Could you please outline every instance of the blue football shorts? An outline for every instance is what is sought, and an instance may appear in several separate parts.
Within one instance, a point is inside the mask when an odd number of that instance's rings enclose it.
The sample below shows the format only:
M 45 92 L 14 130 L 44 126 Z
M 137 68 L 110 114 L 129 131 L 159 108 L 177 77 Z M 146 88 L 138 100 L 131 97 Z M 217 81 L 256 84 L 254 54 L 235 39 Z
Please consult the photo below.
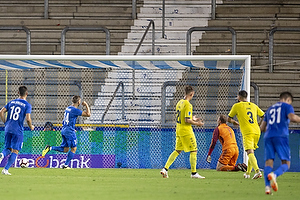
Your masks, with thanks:
M 22 147 L 23 143 L 23 134 L 15 134 L 7 132 L 5 134 L 5 148 L 9 148 L 20 151 Z
M 75 134 L 73 135 L 62 135 L 62 140 L 61 147 L 70 147 L 72 148 L 77 146 L 77 139 Z
M 270 159 L 274 160 L 275 158 L 275 153 L 277 153 L 277 154 L 281 161 L 282 160 L 290 161 L 291 157 L 289 143 L 289 139 L 286 137 L 274 137 L 270 138 L 265 138 L 265 161 Z

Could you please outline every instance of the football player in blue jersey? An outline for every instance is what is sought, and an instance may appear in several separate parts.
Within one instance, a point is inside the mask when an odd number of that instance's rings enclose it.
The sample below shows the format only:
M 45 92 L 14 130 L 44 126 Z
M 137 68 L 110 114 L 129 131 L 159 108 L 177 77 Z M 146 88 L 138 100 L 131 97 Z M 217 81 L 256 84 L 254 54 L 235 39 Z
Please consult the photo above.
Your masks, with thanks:
M 265 194 L 271 194 L 271 186 L 274 191 L 277 191 L 278 189 L 276 178 L 281 175 L 289 169 L 290 165 L 290 158 L 289 137 L 289 133 L 288 128 L 290 121 L 295 122 L 300 122 L 300 117 L 294 114 L 294 109 L 292 105 L 293 97 L 291 93 L 287 92 L 280 93 L 280 101 L 268 108 L 267 112 L 265 114 L 265 118 L 260 127 L 262 132 L 265 132 L 264 136 L 265 150 L 265 166 L 264 170 L 265 188 Z M 281 166 L 273 172 L 273 165 L 276 152 L 281 161 Z
M 2 174 L 7 175 L 12 175 L 7 171 L 10 167 L 15 161 L 20 150 L 21 150 L 23 142 L 23 134 L 24 126 L 23 128 L 24 119 L 26 118 L 27 123 L 30 129 L 34 131 L 34 127 L 32 124 L 31 116 L 30 116 L 32 108 L 30 104 L 26 100 L 28 95 L 28 91 L 26 86 L 20 86 L 18 93 L 20 98 L 11 101 L 2 108 L 0 112 L 0 116 L 5 125 L 5 147 L 0 156 L 0 163 L 6 156 L 10 155 L 6 164 L 3 170 L 2 169 Z M 8 112 L 7 117 L 5 117 L 5 112 Z
M 48 144 L 42 152 L 42 156 L 44 156 L 51 150 L 53 150 L 66 153 L 68 152 L 66 161 L 65 161 L 64 165 L 61 166 L 61 168 L 66 169 L 70 169 L 69 164 L 75 153 L 77 149 L 77 141 L 75 127 L 76 121 L 78 116 L 90 117 L 91 113 L 88 104 L 84 101 L 83 100 L 82 105 L 86 107 L 86 111 L 82 111 L 78 108 L 81 103 L 81 99 L 80 96 L 73 96 L 72 99 L 72 105 L 66 108 L 65 112 L 64 113 L 64 118 L 62 124 L 63 125 L 61 133 L 62 137 L 62 141 L 61 146 L 49 146 Z M 69 151 L 70 147 L 72 149 Z

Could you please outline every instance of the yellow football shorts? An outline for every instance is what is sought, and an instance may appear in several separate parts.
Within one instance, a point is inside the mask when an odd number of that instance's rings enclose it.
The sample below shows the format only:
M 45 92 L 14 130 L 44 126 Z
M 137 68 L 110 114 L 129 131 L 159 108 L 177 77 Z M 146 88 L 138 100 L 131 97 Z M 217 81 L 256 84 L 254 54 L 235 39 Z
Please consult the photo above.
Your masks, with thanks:
M 197 149 L 197 144 L 196 139 L 194 134 L 190 134 L 192 135 L 180 136 L 176 136 L 176 141 L 175 150 L 179 150 L 183 151 L 182 150 L 186 152 L 196 151 Z
M 260 136 L 260 134 L 246 134 L 248 135 L 243 135 L 243 143 L 245 151 L 251 149 L 255 150 L 256 149 L 258 148 L 258 144 L 257 146 Z

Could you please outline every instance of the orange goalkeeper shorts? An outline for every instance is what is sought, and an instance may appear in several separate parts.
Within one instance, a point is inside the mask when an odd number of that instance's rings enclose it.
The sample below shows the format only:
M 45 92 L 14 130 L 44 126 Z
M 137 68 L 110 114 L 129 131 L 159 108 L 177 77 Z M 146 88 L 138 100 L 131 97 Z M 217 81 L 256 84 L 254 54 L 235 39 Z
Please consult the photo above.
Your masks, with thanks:
M 230 148 L 223 151 L 222 152 L 222 153 L 218 161 L 222 164 L 225 165 L 235 166 L 238 158 L 239 152 L 238 147 L 233 147 L 235 148 Z

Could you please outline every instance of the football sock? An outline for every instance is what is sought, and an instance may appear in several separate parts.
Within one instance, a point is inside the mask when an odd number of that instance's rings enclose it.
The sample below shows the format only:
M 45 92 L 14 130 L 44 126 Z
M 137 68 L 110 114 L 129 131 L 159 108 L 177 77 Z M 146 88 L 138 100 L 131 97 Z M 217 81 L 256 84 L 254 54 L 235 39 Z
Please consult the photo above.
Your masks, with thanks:
M 10 157 L 9 158 L 5 167 L 5 168 L 7 171 L 14 162 L 15 162 L 17 155 L 16 153 L 11 153 Z
M 2 152 L 4 157 L 7 157 L 5 156 L 10 155 L 11 151 L 10 150 L 6 148 L 6 150 L 5 148 Z
M 179 155 L 177 151 L 173 151 L 169 157 L 165 165 L 165 168 L 168 169 L 169 169 L 169 168 L 173 162 L 174 162 L 178 155 Z
M 250 175 L 252 170 L 252 165 L 249 159 L 248 160 L 248 164 L 246 174 Z
M 265 166 L 264 170 L 264 174 L 265 186 L 270 186 L 270 181 L 268 179 L 268 174 L 272 172 L 272 167 L 268 166 Z
M 254 154 L 255 153 L 252 153 L 248 154 L 248 157 L 250 162 L 256 173 L 257 173 L 257 172 L 259 169 L 257 162 L 257 160 Z
M 277 177 L 281 175 L 287 171 L 288 169 L 288 165 L 287 164 L 283 164 L 275 171 L 274 172 L 274 173 Z
M 64 147 L 58 146 L 55 146 L 51 147 L 51 150 L 59 151 L 60 152 L 64 152 Z
M 190 158 L 191 172 L 196 172 L 197 157 L 197 152 L 190 152 Z
M 74 156 L 74 153 L 71 151 L 69 151 L 67 157 L 66 162 L 65 160 L 65 165 L 67 165 L 68 166 L 71 160 Z
M 237 168 L 234 166 L 233 166 L 226 165 L 220 168 L 221 171 L 240 171 L 235 169 Z

